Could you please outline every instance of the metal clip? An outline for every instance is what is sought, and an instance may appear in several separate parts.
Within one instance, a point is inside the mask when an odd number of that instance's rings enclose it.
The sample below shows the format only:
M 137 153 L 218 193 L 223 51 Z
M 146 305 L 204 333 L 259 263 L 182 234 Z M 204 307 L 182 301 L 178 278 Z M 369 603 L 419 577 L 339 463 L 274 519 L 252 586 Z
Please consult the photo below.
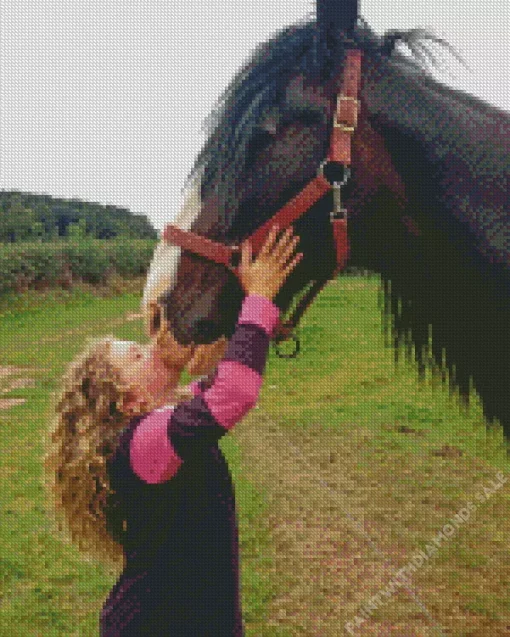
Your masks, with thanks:
M 342 207 L 341 192 L 342 184 L 338 182 L 334 182 L 332 186 L 333 194 L 333 210 L 330 214 L 331 219 L 338 218 L 347 218 L 347 209 Z
M 339 182 L 334 182 L 332 186 L 333 194 L 333 213 L 338 215 L 341 211 L 341 186 Z

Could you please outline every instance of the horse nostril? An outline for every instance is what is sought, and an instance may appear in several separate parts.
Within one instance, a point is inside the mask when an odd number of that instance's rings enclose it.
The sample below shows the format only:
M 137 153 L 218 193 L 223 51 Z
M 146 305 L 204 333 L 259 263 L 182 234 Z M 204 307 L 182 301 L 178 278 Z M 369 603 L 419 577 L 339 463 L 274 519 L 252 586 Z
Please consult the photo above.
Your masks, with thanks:
M 192 324 L 192 340 L 197 344 L 206 344 L 215 340 L 218 336 L 218 327 L 214 321 L 206 319 L 199 319 Z

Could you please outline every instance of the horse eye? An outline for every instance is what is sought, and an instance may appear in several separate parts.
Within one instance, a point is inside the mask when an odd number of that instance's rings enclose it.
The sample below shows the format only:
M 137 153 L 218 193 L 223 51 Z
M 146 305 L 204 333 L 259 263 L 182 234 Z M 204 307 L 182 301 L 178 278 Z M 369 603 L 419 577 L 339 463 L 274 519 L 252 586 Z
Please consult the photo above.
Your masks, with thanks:
M 261 128 L 256 130 L 251 143 L 257 146 L 265 146 L 273 140 L 273 135 L 270 131 Z
M 299 123 L 305 126 L 313 126 L 322 123 L 322 117 L 318 112 L 314 111 L 302 110 L 304 111 L 292 111 L 285 115 L 281 122 L 281 126 L 284 127 L 289 125 L 293 123 Z
M 302 123 L 307 126 L 311 126 L 316 125 L 321 123 L 322 119 L 318 113 L 314 112 L 304 112 L 300 113 L 297 119 Z

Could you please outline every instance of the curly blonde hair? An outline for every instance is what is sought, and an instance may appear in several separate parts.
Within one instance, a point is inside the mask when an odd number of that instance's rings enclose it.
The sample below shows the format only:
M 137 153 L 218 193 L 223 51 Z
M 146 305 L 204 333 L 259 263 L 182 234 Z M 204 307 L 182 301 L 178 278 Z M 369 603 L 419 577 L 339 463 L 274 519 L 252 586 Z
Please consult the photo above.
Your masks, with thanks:
M 111 489 L 107 472 L 106 460 L 114 453 L 119 435 L 133 417 L 151 411 L 155 406 L 147 402 L 129 413 L 123 413 L 122 408 L 133 387 L 123 382 L 120 371 L 108 360 L 112 335 L 99 339 L 89 339 L 85 350 L 69 364 L 62 378 L 60 391 L 55 395 L 50 413 L 51 425 L 44 458 L 44 484 L 56 515 L 56 532 L 64 541 L 76 544 L 87 559 L 93 558 L 117 568 L 123 564 L 122 538 L 126 528 L 126 521 L 107 516 L 115 502 L 115 492 Z M 112 524 L 116 527 L 112 532 Z

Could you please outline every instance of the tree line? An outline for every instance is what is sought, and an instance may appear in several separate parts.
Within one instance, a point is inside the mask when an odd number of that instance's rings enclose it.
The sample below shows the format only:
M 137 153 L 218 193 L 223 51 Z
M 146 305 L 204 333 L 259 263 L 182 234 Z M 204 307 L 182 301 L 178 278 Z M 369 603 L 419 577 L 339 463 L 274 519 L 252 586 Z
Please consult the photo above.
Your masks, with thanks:
M 12 243 L 26 241 L 46 242 L 55 240 L 87 237 L 99 239 L 113 239 L 119 237 L 138 239 L 158 239 L 158 234 L 145 215 L 135 214 L 127 209 L 111 205 L 105 205 L 73 199 L 54 198 L 49 195 L 0 190 L 0 243 Z

